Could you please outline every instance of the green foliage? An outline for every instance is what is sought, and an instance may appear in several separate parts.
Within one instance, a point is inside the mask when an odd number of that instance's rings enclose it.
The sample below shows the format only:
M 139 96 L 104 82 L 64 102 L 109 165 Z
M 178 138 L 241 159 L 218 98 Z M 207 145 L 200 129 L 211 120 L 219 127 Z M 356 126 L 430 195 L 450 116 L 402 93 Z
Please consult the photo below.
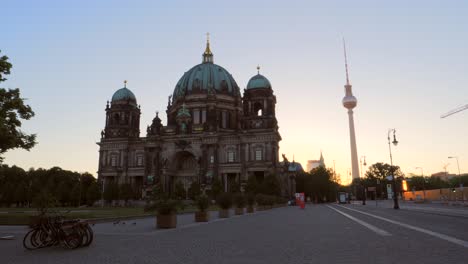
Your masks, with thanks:
M 255 176 L 253 176 L 253 175 L 249 177 L 246 184 L 245 189 L 246 192 L 249 193 L 255 194 L 258 193 L 258 183 Z
M 174 188 L 174 198 L 177 199 L 181 200 L 186 199 L 186 191 L 182 182 L 178 181 L 177 181 Z
M 92 206 L 96 201 L 100 199 L 100 186 L 96 183 L 98 182 L 93 182 L 91 183 L 90 183 L 88 188 L 86 189 L 85 200 L 85 204 L 88 206 Z
M 29 105 L 24 104 L 24 99 L 20 97 L 20 89 L 8 89 L 0 88 L 0 162 L 3 162 L 2 154 L 11 149 L 20 148 L 30 150 L 36 143 L 36 134 L 26 134 L 20 130 L 22 124 L 21 119 L 28 120 L 35 115 L 32 109 Z M 0 56 L 0 82 L 7 80 L 4 76 L 10 74 L 10 70 L 12 66 L 8 61 L 8 56 Z
M 217 204 L 218 204 L 220 208 L 225 209 L 225 210 L 231 208 L 232 206 L 233 201 L 232 196 L 230 193 L 222 193 L 218 196 L 217 200 Z
M 339 185 L 333 177 L 333 171 L 322 166 L 313 169 L 308 173 L 300 174 L 296 176 L 296 192 L 304 192 L 306 196 L 311 198 L 314 201 L 321 202 L 332 201 L 336 201 L 336 195 Z
M 131 200 L 134 196 L 134 192 L 132 187 L 131 184 L 127 183 L 126 183 L 119 185 L 119 198 L 125 201 L 126 204 L 130 198 Z
M 91 205 L 100 198 L 100 194 L 96 179 L 88 173 L 82 174 L 70 171 L 64 170 L 58 167 L 54 167 L 50 169 L 31 169 L 27 171 L 15 166 L 10 167 L 7 165 L 0 165 L 0 206 L 10 206 L 15 203 L 17 207 L 30 206 L 34 197 L 43 191 L 47 192 L 57 200 L 58 205 L 63 206 L 75 206 L 79 204 L 87 204 Z M 90 187 L 92 187 L 97 190 L 97 195 L 91 196 L 86 195 Z
M 462 183 L 465 188 L 468 187 L 468 175 L 466 174 L 459 176 L 458 175 L 450 179 L 448 184 L 449 184 L 450 187 L 459 187 L 460 183 Z
M 394 173 L 395 177 L 404 177 L 404 175 L 401 171 L 399 166 L 395 166 L 394 164 L 393 168 L 390 164 L 384 163 L 379 162 L 374 164 L 369 167 L 365 175 L 366 178 L 374 179 L 385 180 L 386 177 L 392 175 L 390 174 Z
M 235 194 L 234 195 L 234 202 L 236 206 L 236 208 L 244 208 L 246 204 L 246 199 L 245 195 L 244 195 L 241 193 L 237 193 Z
M 10 73 L 10 69 L 12 68 L 12 64 L 9 62 L 8 61 L 9 58 L 6 56 L 4 55 L 0 57 L 0 82 L 2 82 L 6 80 L 5 75 L 9 75 Z M 1 53 L 1 49 L 0 51 Z
M 188 193 L 189 199 L 194 200 L 199 196 L 200 196 L 201 192 L 201 188 L 199 183 L 197 182 L 192 182 L 188 190 Z
M 399 167 L 394 165 L 393 167 L 389 164 L 380 162 L 369 166 L 364 178 L 357 182 L 353 182 L 350 187 L 354 190 L 358 190 L 363 185 L 367 187 L 373 186 L 377 187 L 376 189 L 377 197 L 387 197 L 385 185 L 393 181 L 385 179 L 388 176 L 395 175 L 396 180 L 397 192 L 400 188 L 401 184 L 401 180 L 404 176 Z M 361 198 L 362 195 L 360 191 L 358 194 L 358 198 Z
M 176 212 L 183 207 L 182 202 L 178 199 L 171 199 L 167 193 L 163 192 L 161 186 L 157 185 L 152 189 L 152 192 L 149 198 L 145 207 L 145 211 L 152 211 L 156 210 L 159 215 L 166 215 L 178 213 Z
M 252 193 L 248 193 L 247 196 L 247 203 L 249 207 L 253 207 L 255 203 L 255 195 Z
M 223 191 L 223 186 L 221 182 L 218 178 L 215 178 L 213 181 L 211 189 L 211 194 L 213 199 L 217 199 L 220 193 L 221 194 Z
M 56 206 L 57 205 L 57 201 L 53 195 L 49 192 L 45 190 L 44 190 L 39 193 L 33 198 L 33 205 L 41 214 L 45 214 L 48 210 L 48 209 Z
M 104 188 L 104 192 L 103 197 L 104 195 L 104 200 L 108 202 L 112 202 L 114 200 L 119 200 L 119 187 L 118 183 L 111 182 L 113 183 L 109 183 L 105 184 Z
M 199 196 L 195 199 L 196 203 L 195 203 L 200 212 L 204 212 L 209 208 L 210 204 L 210 200 L 207 195 L 202 195 L 200 196 Z
M 280 183 L 278 179 L 275 175 L 271 174 L 268 174 L 264 179 L 257 190 L 258 192 L 263 194 L 276 196 L 277 195 L 281 195 L 281 188 Z

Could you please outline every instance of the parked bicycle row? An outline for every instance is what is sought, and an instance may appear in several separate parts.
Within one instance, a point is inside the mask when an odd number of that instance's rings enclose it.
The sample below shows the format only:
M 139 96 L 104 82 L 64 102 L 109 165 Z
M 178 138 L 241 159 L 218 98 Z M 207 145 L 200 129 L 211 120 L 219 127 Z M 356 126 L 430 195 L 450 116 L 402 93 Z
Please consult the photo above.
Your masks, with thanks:
M 93 242 L 93 231 L 87 222 L 78 219 L 72 220 L 66 220 L 61 216 L 50 216 L 46 217 L 41 217 L 29 232 L 24 236 L 23 243 L 24 248 L 30 250 L 54 246 L 62 246 L 69 249 L 75 249 L 79 247 L 87 247 Z

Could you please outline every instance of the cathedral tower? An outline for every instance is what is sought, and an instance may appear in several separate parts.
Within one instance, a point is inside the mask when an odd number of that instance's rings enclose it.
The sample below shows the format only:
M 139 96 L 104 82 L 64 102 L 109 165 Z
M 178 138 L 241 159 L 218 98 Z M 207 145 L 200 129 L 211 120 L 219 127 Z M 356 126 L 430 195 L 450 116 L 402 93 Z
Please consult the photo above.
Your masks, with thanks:
M 140 109 L 137 103 L 135 95 L 126 87 L 127 81 L 124 82 L 124 87 L 116 91 L 112 97 L 111 104 L 107 103 L 106 110 L 106 122 L 105 129 L 101 136 L 106 139 L 113 138 L 139 138 L 140 113 Z

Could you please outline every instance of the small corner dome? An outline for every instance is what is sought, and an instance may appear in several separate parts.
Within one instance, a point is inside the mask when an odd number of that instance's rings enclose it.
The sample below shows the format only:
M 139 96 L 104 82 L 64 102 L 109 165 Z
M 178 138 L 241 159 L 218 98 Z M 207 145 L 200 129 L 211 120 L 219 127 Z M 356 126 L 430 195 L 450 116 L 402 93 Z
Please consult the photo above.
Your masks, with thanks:
M 264 76 L 260 74 L 257 74 L 250 79 L 247 85 L 247 89 L 266 88 L 271 88 L 271 85 L 268 79 Z
M 134 101 L 136 104 L 136 98 L 133 92 L 127 88 L 125 87 L 118 90 L 113 94 L 112 98 L 112 102 L 121 101 L 128 101 L 126 100 Z

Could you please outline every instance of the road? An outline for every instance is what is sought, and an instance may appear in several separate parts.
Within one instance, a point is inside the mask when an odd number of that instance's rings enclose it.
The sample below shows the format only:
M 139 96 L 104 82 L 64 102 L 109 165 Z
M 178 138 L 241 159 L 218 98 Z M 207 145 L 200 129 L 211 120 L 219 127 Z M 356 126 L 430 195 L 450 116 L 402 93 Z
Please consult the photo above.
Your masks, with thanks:
M 94 225 L 95 241 L 90 247 L 73 250 L 55 248 L 27 251 L 22 248 L 22 236 L 26 229 L 19 227 L 0 227 L 0 235 L 13 234 L 19 238 L 0 242 L 1 263 L 200 263 L 259 263 L 399 263 L 461 263 L 468 263 L 468 218 L 464 216 L 423 212 L 414 208 L 421 207 L 434 208 L 430 205 L 404 205 L 401 210 L 393 210 L 390 203 L 383 203 L 378 206 L 369 204 L 365 206 L 356 204 L 346 205 L 329 204 L 325 205 L 307 205 L 303 211 L 297 207 L 284 207 L 226 219 L 216 219 L 214 214 L 211 222 L 204 224 L 193 223 L 193 215 L 178 215 L 178 229 L 166 230 L 155 230 L 153 218 L 126 221 L 125 224 L 102 223 Z

